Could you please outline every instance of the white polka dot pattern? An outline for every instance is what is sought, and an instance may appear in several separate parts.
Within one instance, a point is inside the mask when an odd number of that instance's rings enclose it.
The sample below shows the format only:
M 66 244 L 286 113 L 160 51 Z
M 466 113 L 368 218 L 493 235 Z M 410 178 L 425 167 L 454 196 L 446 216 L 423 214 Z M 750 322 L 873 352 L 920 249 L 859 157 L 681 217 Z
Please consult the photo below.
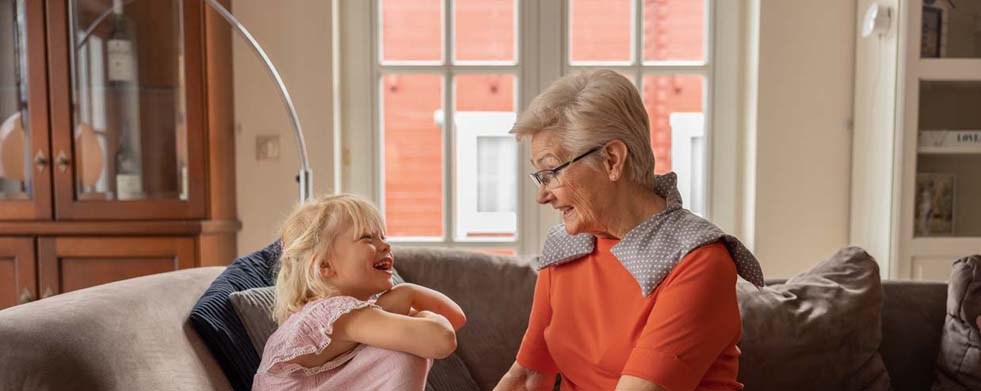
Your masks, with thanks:
M 727 234 L 710 222 L 683 208 L 681 198 L 676 186 L 677 178 L 673 172 L 656 177 L 654 191 L 667 200 L 667 208 L 632 229 L 611 249 L 611 253 L 622 263 L 627 271 L 637 280 L 644 296 L 649 295 L 684 256 L 698 247 L 721 240 L 735 262 L 738 275 L 759 287 L 763 287 L 764 279 L 758 259 L 736 238 Z M 542 256 L 537 259 L 538 270 L 578 259 L 593 252 L 596 238 L 588 234 L 570 235 L 565 232 L 564 226 L 560 224 L 551 228 L 544 245 Z

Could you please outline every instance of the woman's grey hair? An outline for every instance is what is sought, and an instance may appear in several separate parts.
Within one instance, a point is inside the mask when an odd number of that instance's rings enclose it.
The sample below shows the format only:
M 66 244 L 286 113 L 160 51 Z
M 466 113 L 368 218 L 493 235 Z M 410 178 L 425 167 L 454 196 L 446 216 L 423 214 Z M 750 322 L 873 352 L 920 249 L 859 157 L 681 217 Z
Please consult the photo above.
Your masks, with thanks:
M 566 154 L 581 153 L 592 147 L 603 145 L 613 140 L 620 140 L 626 145 L 628 152 L 624 170 L 627 179 L 646 187 L 653 187 L 655 162 L 651 146 L 648 116 L 638 91 L 627 78 L 612 70 L 597 70 L 570 74 L 554 82 L 541 94 L 532 100 L 528 108 L 520 115 L 511 131 L 519 140 L 546 131 L 554 132 Z M 591 159 L 592 164 L 596 165 L 596 161 Z

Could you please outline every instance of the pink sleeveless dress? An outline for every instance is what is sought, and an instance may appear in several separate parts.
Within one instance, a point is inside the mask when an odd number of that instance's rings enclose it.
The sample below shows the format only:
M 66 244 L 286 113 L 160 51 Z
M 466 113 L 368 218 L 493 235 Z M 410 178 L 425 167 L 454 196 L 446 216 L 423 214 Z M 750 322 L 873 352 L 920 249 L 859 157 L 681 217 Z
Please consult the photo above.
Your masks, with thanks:
M 354 310 L 369 307 L 377 307 L 373 301 L 363 301 L 347 296 L 336 296 L 308 303 L 301 311 L 290 316 L 270 337 L 265 346 L 258 372 L 254 377 L 253 390 L 365 390 L 420 391 L 424 389 L 428 373 L 432 365 L 432 360 L 409 354 L 361 344 L 349 351 L 318 367 L 310 368 L 287 362 L 299 356 L 323 351 L 331 342 L 332 325 L 342 315 Z

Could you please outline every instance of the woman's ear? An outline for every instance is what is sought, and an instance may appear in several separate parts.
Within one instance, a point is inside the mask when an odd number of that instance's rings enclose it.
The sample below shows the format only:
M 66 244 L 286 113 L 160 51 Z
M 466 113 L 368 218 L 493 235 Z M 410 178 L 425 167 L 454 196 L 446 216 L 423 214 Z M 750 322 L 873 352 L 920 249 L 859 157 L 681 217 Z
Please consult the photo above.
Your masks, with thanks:
M 623 177 L 625 163 L 629 152 L 625 144 L 620 140 L 612 140 L 605 145 L 602 150 L 604 158 L 603 163 L 609 179 L 612 181 L 616 181 Z

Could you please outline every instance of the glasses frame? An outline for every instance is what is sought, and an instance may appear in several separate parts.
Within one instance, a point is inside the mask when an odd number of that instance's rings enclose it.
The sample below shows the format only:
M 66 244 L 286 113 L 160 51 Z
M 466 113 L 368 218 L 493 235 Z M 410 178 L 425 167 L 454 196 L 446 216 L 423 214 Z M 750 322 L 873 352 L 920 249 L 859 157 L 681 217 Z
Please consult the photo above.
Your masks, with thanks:
M 593 153 L 600 150 L 604 146 L 597 146 L 571 159 L 560 165 L 550 169 L 543 169 L 529 174 L 529 176 L 536 185 L 537 186 L 545 186 L 547 189 L 552 180 L 553 179 L 543 180 L 544 176 L 543 175 L 547 173 L 551 173 L 551 178 L 557 178 L 560 171 L 566 168 L 575 162 L 580 160 Z

